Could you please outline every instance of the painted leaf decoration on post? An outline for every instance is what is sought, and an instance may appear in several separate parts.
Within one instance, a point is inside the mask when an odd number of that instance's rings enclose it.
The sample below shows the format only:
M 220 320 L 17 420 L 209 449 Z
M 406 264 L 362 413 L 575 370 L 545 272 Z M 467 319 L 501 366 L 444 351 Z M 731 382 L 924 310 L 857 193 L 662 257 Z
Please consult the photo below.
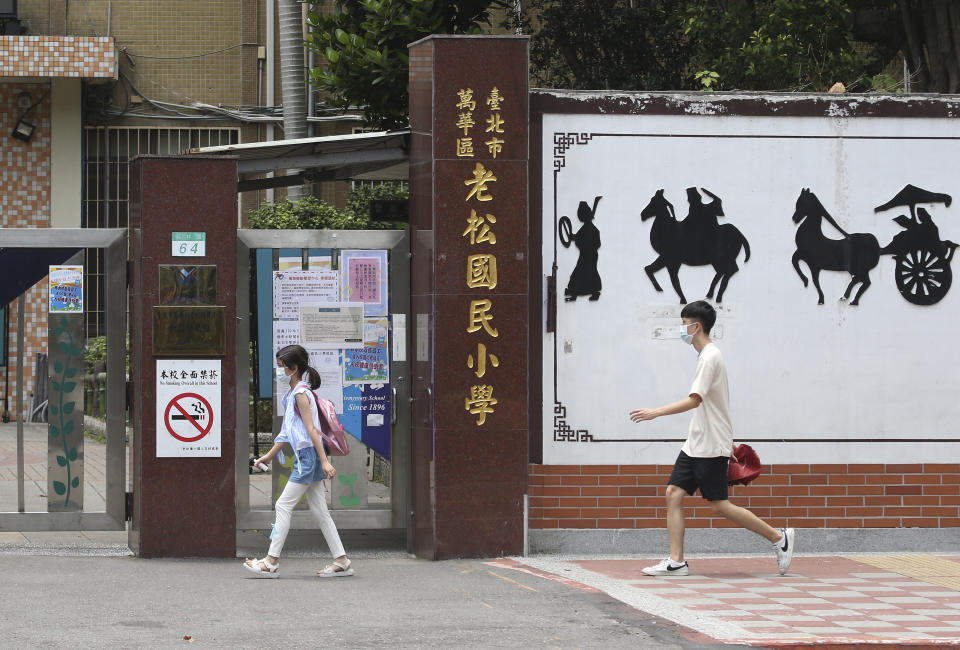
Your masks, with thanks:
M 63 405 L 63 413 L 66 415 L 70 414 L 74 411 L 76 403 L 74 402 L 69 402 Z M 52 409 L 55 407 L 51 407 L 51 411 Z
M 54 392 L 61 392 L 61 383 L 55 380 L 52 380 L 51 384 Z
M 63 431 L 65 436 L 73 434 L 74 428 L 74 420 L 68 420 L 64 425 Z
M 78 455 L 77 448 L 75 447 L 71 447 L 67 454 L 68 459 L 72 462 L 77 460 Z
M 64 368 L 62 362 L 58 360 L 54 362 L 54 372 L 58 374 L 62 373 Z
M 64 370 L 64 376 L 67 378 L 71 378 L 75 376 L 78 370 L 78 369 L 73 367 L 69 367 Z
M 58 455 L 56 458 L 59 466 L 64 467 L 67 465 L 67 460 L 65 457 Z
M 53 484 L 55 492 L 59 495 L 64 495 L 66 492 L 66 487 L 63 482 L 55 481 L 54 480 Z
M 71 480 L 71 486 L 76 489 L 79 485 L 79 476 L 75 477 Z
M 51 416 L 52 415 L 58 415 L 59 411 L 58 407 L 54 405 L 50 405 L 49 408 Z
M 51 424 L 50 426 L 49 424 L 49 434 L 50 436 L 55 438 L 59 436 L 60 434 L 59 430 L 57 426 Z
M 64 341 L 59 341 L 59 345 L 61 353 L 66 356 L 71 356 L 71 352 L 72 346 L 68 342 Z
M 62 385 L 62 392 L 67 393 L 72 392 L 78 383 L 74 381 L 69 382 L 64 382 Z

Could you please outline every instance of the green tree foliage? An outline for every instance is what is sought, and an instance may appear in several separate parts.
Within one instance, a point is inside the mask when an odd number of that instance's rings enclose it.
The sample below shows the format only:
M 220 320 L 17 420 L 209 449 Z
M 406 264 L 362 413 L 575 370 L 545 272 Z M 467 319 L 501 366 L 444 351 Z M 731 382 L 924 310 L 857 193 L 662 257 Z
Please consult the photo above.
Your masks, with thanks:
M 372 230 L 402 228 L 403 224 L 388 222 L 370 221 L 369 216 L 369 202 L 373 199 L 405 199 L 409 197 L 409 190 L 398 184 L 385 184 L 380 186 L 356 188 L 348 194 L 347 209 L 341 210 L 313 196 L 307 196 L 294 201 L 282 200 L 272 204 L 264 204 L 249 212 L 249 227 L 256 229 L 293 229 Z
M 661 90 L 826 90 L 836 81 L 868 90 L 868 77 L 879 73 L 885 62 L 885 47 L 857 42 L 853 34 L 856 16 L 850 5 L 867 0 L 617 0 L 601 3 L 590 0 L 533 0 L 526 27 L 532 30 L 531 63 L 536 84 L 550 87 L 580 89 Z
M 489 24 L 491 8 L 506 5 L 505 0 L 337 0 L 337 13 L 327 16 L 309 12 L 308 22 L 315 30 L 308 40 L 308 46 L 319 54 L 325 65 L 310 71 L 311 83 L 328 94 L 328 103 L 339 108 L 362 107 L 369 126 L 382 129 L 407 127 L 408 95 L 408 44 L 435 33 L 464 34 L 479 33 L 482 24 Z
M 879 73 L 886 63 L 880 48 L 863 42 L 857 44 L 854 34 L 856 15 L 849 0 L 698 0 L 685 2 L 685 34 L 693 45 L 692 58 L 698 70 L 715 70 L 720 78 L 714 88 L 779 91 L 827 91 L 835 82 L 842 82 L 851 90 L 870 90 L 870 77 Z
M 534 86 L 576 89 L 659 90 L 692 87 L 693 78 L 688 65 L 693 48 L 690 39 L 684 35 L 684 18 L 682 0 L 610 0 L 603 2 L 592 0 L 532 0 L 526 4 L 524 32 L 532 34 L 530 58 Z

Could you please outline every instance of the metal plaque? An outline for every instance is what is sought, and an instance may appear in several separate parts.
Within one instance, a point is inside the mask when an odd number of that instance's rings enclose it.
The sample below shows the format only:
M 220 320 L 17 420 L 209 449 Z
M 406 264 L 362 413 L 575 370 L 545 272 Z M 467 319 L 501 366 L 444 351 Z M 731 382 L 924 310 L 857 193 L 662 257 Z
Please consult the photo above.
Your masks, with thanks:
M 183 356 L 224 356 L 226 352 L 225 306 L 153 306 L 153 354 L 158 355 Z
M 178 305 L 182 306 L 197 305 L 217 305 L 217 267 L 213 265 L 159 265 L 159 304 L 164 305 Z

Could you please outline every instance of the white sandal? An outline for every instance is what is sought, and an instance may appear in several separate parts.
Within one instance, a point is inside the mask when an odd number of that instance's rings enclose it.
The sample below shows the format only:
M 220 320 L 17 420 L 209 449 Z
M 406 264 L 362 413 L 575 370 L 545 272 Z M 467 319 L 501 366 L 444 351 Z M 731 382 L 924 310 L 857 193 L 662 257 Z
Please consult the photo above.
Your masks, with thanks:
M 264 559 L 256 559 L 252 560 L 246 559 L 242 566 L 248 570 L 256 574 L 258 578 L 269 578 L 271 579 L 279 577 L 279 569 L 278 564 L 273 564 Z
M 333 577 L 344 577 L 353 576 L 354 572 L 351 561 L 348 558 L 345 565 L 335 561 L 331 564 L 327 566 L 322 570 L 318 572 L 318 577 L 324 578 Z

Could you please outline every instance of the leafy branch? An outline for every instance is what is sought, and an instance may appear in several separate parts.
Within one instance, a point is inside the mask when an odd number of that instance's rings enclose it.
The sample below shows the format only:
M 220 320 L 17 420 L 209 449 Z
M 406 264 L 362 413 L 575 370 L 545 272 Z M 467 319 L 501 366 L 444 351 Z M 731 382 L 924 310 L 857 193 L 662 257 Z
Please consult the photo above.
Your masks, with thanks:
M 72 392 L 78 383 L 74 379 L 79 369 L 71 364 L 74 359 L 82 359 L 83 351 L 80 347 L 74 345 L 73 337 L 68 328 L 67 319 L 62 316 L 59 325 L 54 331 L 54 337 L 58 339 L 63 335 L 67 339 L 58 341 L 61 353 L 65 355 L 65 361 L 56 360 L 54 364 L 54 373 L 60 377 L 51 381 L 52 388 L 59 396 L 58 405 L 50 405 L 51 416 L 58 416 L 58 425 L 50 424 L 49 429 L 50 437 L 62 439 L 63 455 L 57 455 L 56 459 L 59 466 L 66 468 L 67 482 L 53 481 L 53 486 L 55 493 L 64 497 L 64 507 L 70 507 L 71 490 L 79 487 L 79 476 L 72 476 L 72 464 L 78 460 L 78 449 L 68 441 L 68 437 L 74 433 L 75 423 L 73 419 L 65 419 L 65 417 L 73 414 L 76 408 L 76 401 L 64 401 L 64 395 Z

